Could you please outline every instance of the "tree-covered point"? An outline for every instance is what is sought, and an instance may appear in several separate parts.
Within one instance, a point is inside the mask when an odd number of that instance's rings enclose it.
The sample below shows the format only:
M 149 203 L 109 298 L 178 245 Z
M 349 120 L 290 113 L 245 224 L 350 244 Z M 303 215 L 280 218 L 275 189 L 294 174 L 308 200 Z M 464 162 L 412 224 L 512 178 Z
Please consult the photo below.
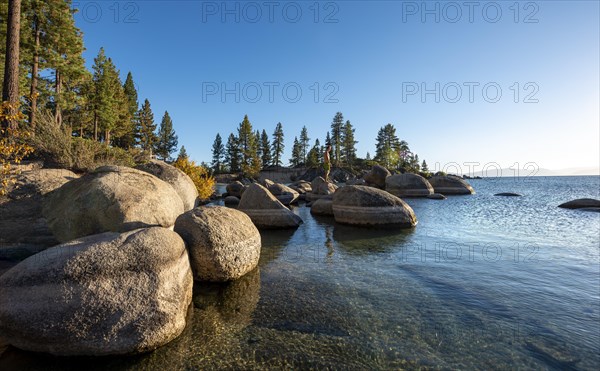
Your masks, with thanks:
M 337 112 L 332 122 L 331 130 L 326 131 L 324 141 L 325 145 L 321 145 L 321 140 L 317 137 L 312 147 L 309 143 L 310 139 L 307 127 L 303 126 L 299 134 L 294 137 L 288 164 L 292 167 L 320 168 L 323 164 L 324 153 L 328 145 L 332 146 L 332 160 L 340 167 L 354 171 L 380 164 L 392 170 L 415 172 L 420 172 L 423 166 L 423 173 L 427 173 L 426 162 L 420 164 L 418 155 L 411 152 L 407 142 L 398 138 L 395 127 L 391 124 L 387 124 L 379 130 L 376 140 L 376 155 L 373 160 L 368 152 L 365 159 L 357 157 L 355 134 L 355 128 L 349 119 L 344 121 L 342 112 Z M 247 115 L 238 126 L 237 135 L 230 132 L 226 145 L 222 146 L 222 135 L 218 133 L 213 144 L 212 154 L 213 158 L 212 167 L 215 172 L 241 173 L 246 177 L 255 177 L 259 171 L 274 166 L 283 166 L 282 158 L 285 147 L 283 125 L 280 121 L 276 125 L 270 142 L 266 129 L 254 130 Z M 336 144 L 338 148 L 337 161 L 335 152 Z

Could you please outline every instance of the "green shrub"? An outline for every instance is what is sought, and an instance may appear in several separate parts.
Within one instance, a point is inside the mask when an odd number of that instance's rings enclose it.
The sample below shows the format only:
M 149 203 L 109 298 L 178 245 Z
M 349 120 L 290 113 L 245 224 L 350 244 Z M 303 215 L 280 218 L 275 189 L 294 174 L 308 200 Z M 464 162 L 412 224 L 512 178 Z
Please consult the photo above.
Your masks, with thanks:
M 88 139 L 73 137 L 71 130 L 67 127 L 56 123 L 52 114 L 48 111 L 43 110 L 38 113 L 38 119 L 34 134 L 31 138 L 31 145 L 36 151 L 36 156 L 44 160 L 46 165 L 68 169 L 78 172 L 87 172 L 104 165 L 135 166 L 137 158 L 141 162 L 145 162 L 148 155 L 140 150 L 127 150 L 116 147 L 111 147 L 103 143 Z

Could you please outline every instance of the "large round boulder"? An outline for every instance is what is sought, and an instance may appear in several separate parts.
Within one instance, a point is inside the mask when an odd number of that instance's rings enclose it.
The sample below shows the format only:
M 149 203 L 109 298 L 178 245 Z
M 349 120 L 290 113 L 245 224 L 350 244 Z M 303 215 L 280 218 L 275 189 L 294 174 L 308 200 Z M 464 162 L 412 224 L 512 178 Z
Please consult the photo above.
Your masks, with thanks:
M 404 228 L 409 228 L 413 227 L 417 224 L 417 220 L 411 207 L 399 198 L 385 191 L 366 186 L 348 186 L 338 189 L 333 196 L 333 202 L 332 206 L 334 215 L 336 222 L 347 224 L 362 226 L 380 226 Z
M 560 205 L 557 207 L 571 209 L 596 208 L 600 208 L 600 200 L 593 199 L 587 198 L 583 198 L 585 199 L 578 199 L 567 202 Z
M 136 168 L 151 174 L 166 182 L 172 186 L 183 201 L 184 211 L 190 210 L 197 206 L 198 202 L 198 192 L 194 183 L 190 177 L 181 170 L 162 161 L 152 160 L 148 163 L 136 166 Z
M 299 193 L 289 187 L 279 183 L 275 183 L 266 188 L 284 205 L 288 206 L 298 200 L 299 196 Z
M 172 227 L 177 217 L 184 212 L 183 202 L 172 186 L 148 173 L 132 168 L 105 165 L 78 179 L 69 182 L 54 191 L 47 194 L 43 203 L 43 214 L 47 219 L 50 228 L 57 239 L 62 242 L 85 236 L 109 231 L 120 232 L 152 226 Z
M 97 356 L 138 353 L 153 350 L 175 339 L 185 328 L 187 307 L 191 303 L 193 281 L 188 257 L 183 240 L 175 232 L 159 227 L 119 233 L 111 232 L 90 236 L 51 248 L 24 260 L 0 277 L 0 336 L 7 342 L 20 349 L 64 356 Z
M 184 213 L 177 218 L 174 229 L 186 242 L 189 250 L 190 260 L 195 279 L 199 281 L 223 282 L 237 279 L 254 269 L 258 264 L 261 247 L 261 237 L 258 230 L 247 215 L 240 211 L 220 206 L 202 206 Z
M 399 174 L 390 176 L 386 178 L 386 183 L 385 187 L 386 191 L 398 197 L 426 197 L 434 193 L 434 189 L 425 178 L 417 174 L 406 173 L 404 174 Z
M 42 200 L 44 195 L 72 180 L 77 179 L 78 175 L 68 170 L 60 169 L 37 169 L 21 173 L 16 178 L 16 183 L 9 190 L 8 194 L 0 199 L 0 258 L 16 254 L 20 256 L 27 256 L 51 246 L 59 244 L 49 227 L 47 221 L 42 215 Z
M 317 200 L 312 204 L 311 209 L 311 214 L 319 216 L 333 216 L 333 210 L 332 206 L 333 202 L 331 196 L 325 198 L 321 198 Z
M 230 207 L 236 208 L 239 205 L 240 199 L 234 196 L 226 196 L 223 201 L 225 206 Z
M 311 192 L 306 194 L 306 201 L 310 202 L 315 201 L 321 198 L 332 195 L 336 191 L 338 187 L 334 184 L 325 180 L 323 177 L 317 177 L 312 181 L 311 186 Z
M 245 189 L 245 187 L 243 183 L 239 181 L 234 181 L 236 182 L 229 183 L 226 187 L 226 191 L 228 195 L 240 198 Z
M 386 181 L 387 177 L 391 176 L 391 174 L 385 167 L 378 165 L 374 165 L 368 173 L 364 175 L 364 180 L 370 185 L 372 185 L 382 189 L 386 187 Z
M 467 195 L 475 193 L 474 189 L 472 188 L 470 184 L 463 179 L 455 176 L 447 176 L 437 175 L 429 179 L 429 182 L 433 188 L 436 193 L 440 193 L 444 195 Z
M 247 214 L 255 225 L 260 229 L 297 228 L 303 222 L 301 218 L 286 207 L 273 195 L 264 187 L 259 184 L 253 183 L 244 191 L 237 209 Z
M 310 182 L 304 180 L 300 180 L 291 184 L 290 187 L 301 195 L 310 192 L 312 192 L 312 186 Z

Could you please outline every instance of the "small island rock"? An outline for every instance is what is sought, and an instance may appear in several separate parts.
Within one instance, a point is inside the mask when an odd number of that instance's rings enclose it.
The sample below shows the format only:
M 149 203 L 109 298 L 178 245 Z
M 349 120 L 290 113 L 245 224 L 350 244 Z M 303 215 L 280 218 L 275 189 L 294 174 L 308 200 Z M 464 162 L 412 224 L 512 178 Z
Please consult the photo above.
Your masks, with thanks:
M 425 178 L 417 174 L 406 173 L 404 174 L 399 174 L 390 176 L 386 178 L 385 189 L 388 192 L 398 197 L 426 197 L 434 193 L 433 187 L 430 184 Z
M 336 222 L 347 224 L 363 226 L 386 226 L 402 228 L 409 228 L 413 227 L 417 224 L 417 220 L 411 207 L 399 198 L 385 191 L 366 186 L 347 186 L 339 189 L 333 196 L 333 211 Z
M 584 198 L 582 199 L 578 199 L 567 202 L 560 205 L 557 207 L 571 209 L 596 208 L 600 208 L 600 200 L 592 199 L 588 198 Z
M 475 193 L 475 192 L 471 185 L 461 178 L 454 176 L 449 176 L 437 175 L 429 179 L 429 182 L 433 188 L 435 193 L 440 193 L 444 195 L 467 195 Z

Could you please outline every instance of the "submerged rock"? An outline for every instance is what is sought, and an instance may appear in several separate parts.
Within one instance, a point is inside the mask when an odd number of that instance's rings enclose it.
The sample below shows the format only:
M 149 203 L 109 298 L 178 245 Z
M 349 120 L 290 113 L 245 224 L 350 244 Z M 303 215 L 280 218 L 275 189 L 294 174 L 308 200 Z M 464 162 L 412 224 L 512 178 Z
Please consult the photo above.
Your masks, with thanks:
M 177 217 L 184 211 L 183 202 L 172 186 L 148 173 L 132 168 L 113 166 L 101 167 L 82 177 L 67 183 L 46 196 L 43 205 L 43 212 L 54 235 L 59 241 L 64 242 L 77 238 L 109 231 L 120 232 L 152 226 L 172 227 Z
M 387 226 L 403 228 L 409 228 L 413 227 L 417 224 L 417 220 L 411 207 L 399 198 L 385 191 L 366 186 L 347 186 L 339 189 L 333 196 L 333 211 L 336 222 L 362 226 Z
M 258 264 L 261 247 L 261 237 L 258 230 L 247 215 L 241 211 L 219 206 L 203 206 L 187 212 L 178 217 L 174 228 L 187 244 L 189 250 L 191 266 L 196 280 L 202 281 L 221 282 L 237 279 L 255 268 Z
M 385 167 L 378 165 L 374 165 L 368 173 L 364 175 L 364 179 L 369 185 L 373 185 L 381 189 L 385 188 L 386 184 L 386 178 L 392 175 Z
M 257 228 L 262 229 L 296 228 L 302 223 L 302 219 L 287 208 L 274 196 L 264 187 L 255 183 L 249 186 L 243 194 L 237 209 L 242 211 L 248 215 Z
M 557 207 L 571 209 L 594 208 L 600 208 L 600 200 L 592 199 L 588 198 L 584 198 L 582 199 L 578 199 L 567 202 L 560 205 Z
M 504 192 L 500 193 L 494 194 L 494 196 L 511 197 L 522 197 L 522 195 L 520 194 L 509 192 Z
M 429 179 L 429 182 L 433 188 L 435 193 L 440 193 L 444 195 L 466 195 L 475 193 L 474 189 L 466 181 L 461 178 L 454 176 L 447 176 L 437 175 Z
M 430 184 L 425 178 L 417 174 L 406 173 L 404 174 L 393 175 L 386 178 L 385 185 L 385 190 L 390 193 L 398 197 L 426 197 L 434 193 L 433 187 Z
M 172 186 L 183 201 L 184 211 L 187 211 L 192 209 L 198 205 L 198 192 L 194 183 L 190 177 L 181 170 L 162 161 L 152 160 L 145 164 L 136 166 L 136 168 L 151 174 L 166 182 Z
M 186 310 L 192 299 L 192 275 L 188 257 L 183 240 L 175 232 L 159 227 L 119 233 L 111 232 L 90 236 L 48 249 L 23 261 L 0 277 L 0 336 L 15 347 L 25 350 L 64 356 L 84 355 L 95 356 L 137 353 L 153 350 L 175 339 L 184 330 Z
M 444 200 L 448 198 L 439 193 L 433 193 L 427 196 L 428 199 L 440 200 Z

